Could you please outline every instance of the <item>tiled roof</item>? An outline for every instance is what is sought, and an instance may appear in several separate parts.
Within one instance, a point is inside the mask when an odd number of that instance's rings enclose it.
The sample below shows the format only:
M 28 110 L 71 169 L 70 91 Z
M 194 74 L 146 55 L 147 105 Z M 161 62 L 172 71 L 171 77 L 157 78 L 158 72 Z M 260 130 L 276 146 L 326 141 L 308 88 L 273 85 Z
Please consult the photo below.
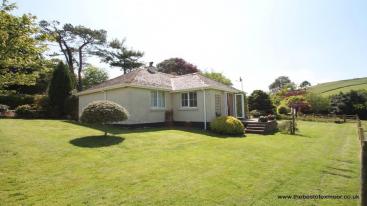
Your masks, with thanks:
M 102 90 L 105 88 L 107 89 L 114 86 L 118 87 L 119 85 L 124 86 L 137 86 L 154 88 L 167 90 L 174 91 L 186 90 L 204 88 L 210 88 L 232 92 L 241 92 L 234 88 L 210 79 L 204 76 L 199 73 L 195 73 L 183 75 L 174 75 L 163 73 L 156 71 L 154 67 L 150 67 L 148 68 L 140 68 L 128 73 L 106 81 L 100 84 L 83 91 L 80 94 L 92 92 L 95 90 Z

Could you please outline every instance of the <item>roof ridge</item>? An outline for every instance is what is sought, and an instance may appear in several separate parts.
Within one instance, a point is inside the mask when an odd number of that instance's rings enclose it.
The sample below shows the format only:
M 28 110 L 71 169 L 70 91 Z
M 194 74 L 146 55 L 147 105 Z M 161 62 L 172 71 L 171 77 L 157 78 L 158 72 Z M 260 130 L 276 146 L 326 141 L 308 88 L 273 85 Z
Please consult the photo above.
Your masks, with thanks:
M 199 74 L 193 73 L 196 74 L 199 78 L 200 80 L 204 85 L 209 86 L 209 85 L 205 83 L 205 81 L 200 77 L 204 77 L 204 76 Z M 209 78 L 207 78 L 207 79 L 208 79 Z M 205 78 L 206 78 L 206 77 L 205 77 Z
M 234 87 L 230 85 L 227 85 L 218 81 L 214 80 L 203 75 L 199 73 L 197 75 L 206 79 L 210 81 L 212 81 L 227 87 L 238 90 L 239 89 L 237 89 Z
M 127 83 L 132 83 L 134 81 L 138 74 L 139 73 L 145 69 L 143 68 L 139 68 L 137 69 L 136 69 L 133 71 L 132 72 L 136 71 L 134 72 L 136 73 L 133 73 L 131 78 L 127 80 Z

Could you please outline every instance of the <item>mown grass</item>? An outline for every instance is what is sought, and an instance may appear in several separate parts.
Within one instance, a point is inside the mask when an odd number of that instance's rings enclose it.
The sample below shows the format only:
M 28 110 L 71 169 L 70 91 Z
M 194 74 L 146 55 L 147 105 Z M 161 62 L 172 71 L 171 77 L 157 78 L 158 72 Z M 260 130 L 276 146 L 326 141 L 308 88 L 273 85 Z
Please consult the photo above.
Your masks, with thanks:
M 314 93 L 321 94 L 324 96 L 328 96 L 342 92 L 348 92 L 352 90 L 357 90 L 366 89 L 367 91 L 367 77 L 363 78 L 360 78 L 344 80 L 336 81 L 332 82 L 328 82 L 316 85 L 312 87 L 308 90 Z
M 342 124 L 307 122 L 299 122 L 300 133 L 295 136 L 280 134 L 265 136 L 248 134 L 246 138 L 231 138 L 219 137 L 196 130 L 187 131 L 176 129 L 144 129 L 138 130 L 110 129 L 112 135 L 104 139 L 101 131 L 69 122 L 53 120 L 14 120 L 6 119 L 0 121 L 0 205 L 220 205 L 357 205 L 358 200 L 278 200 L 278 195 L 310 194 L 333 195 L 356 195 L 359 191 L 359 143 L 357 139 L 355 124 Z

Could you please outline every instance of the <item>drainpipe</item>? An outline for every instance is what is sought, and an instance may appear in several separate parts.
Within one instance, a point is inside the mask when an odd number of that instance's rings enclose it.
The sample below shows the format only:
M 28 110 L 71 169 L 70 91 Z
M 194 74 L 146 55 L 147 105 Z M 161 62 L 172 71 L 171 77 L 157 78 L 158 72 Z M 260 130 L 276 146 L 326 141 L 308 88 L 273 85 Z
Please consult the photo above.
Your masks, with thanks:
M 203 96 L 203 101 L 204 107 L 203 105 L 204 111 L 204 130 L 207 130 L 207 122 L 206 107 L 206 94 L 205 89 L 203 89 L 203 93 L 204 97 Z

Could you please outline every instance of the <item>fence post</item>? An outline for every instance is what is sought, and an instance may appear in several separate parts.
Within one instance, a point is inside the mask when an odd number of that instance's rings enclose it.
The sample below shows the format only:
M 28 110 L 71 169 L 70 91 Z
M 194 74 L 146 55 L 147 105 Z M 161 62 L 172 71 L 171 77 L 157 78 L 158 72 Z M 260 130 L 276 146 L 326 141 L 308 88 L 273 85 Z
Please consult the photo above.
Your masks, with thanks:
M 367 142 L 365 138 L 364 131 L 362 127 L 359 127 L 358 129 L 358 133 L 361 143 L 361 189 L 360 194 L 361 202 L 361 206 L 367 206 Z

